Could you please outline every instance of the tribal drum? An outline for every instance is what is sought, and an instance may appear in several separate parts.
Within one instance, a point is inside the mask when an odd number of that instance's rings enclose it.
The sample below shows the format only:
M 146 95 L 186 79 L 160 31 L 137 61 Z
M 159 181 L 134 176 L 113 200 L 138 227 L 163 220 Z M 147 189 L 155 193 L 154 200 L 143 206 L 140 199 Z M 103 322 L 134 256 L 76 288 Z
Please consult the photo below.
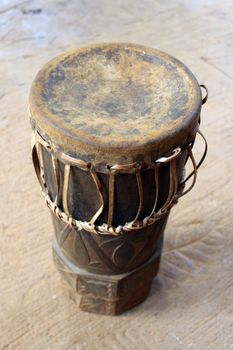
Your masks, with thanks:
M 53 253 L 55 265 L 69 287 L 70 295 L 79 303 L 81 310 L 112 315 L 122 313 L 143 301 L 148 295 L 152 280 L 158 273 L 163 244 L 164 229 L 172 206 L 195 185 L 198 169 L 205 157 L 207 149 L 206 140 L 199 129 L 201 108 L 207 99 L 207 91 L 204 85 L 200 86 L 190 70 L 181 62 L 169 55 L 158 50 L 138 45 L 122 43 L 93 45 L 77 49 L 61 55 L 46 64 L 37 75 L 32 85 L 29 101 L 29 111 L 33 134 L 32 157 L 35 170 L 45 202 L 50 210 L 54 228 Z M 192 150 L 197 133 L 204 139 L 204 153 L 197 165 Z M 187 161 L 193 166 L 189 175 L 184 172 Z M 206 94 L 202 98 L 202 87 Z

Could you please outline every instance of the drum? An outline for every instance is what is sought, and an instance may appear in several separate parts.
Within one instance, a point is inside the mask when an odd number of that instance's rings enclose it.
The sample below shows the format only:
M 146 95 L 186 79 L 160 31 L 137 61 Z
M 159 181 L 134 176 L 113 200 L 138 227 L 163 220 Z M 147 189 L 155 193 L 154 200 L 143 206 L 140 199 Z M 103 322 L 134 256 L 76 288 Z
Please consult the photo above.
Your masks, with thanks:
M 85 311 L 113 315 L 123 312 L 142 302 L 148 295 L 152 281 L 158 272 L 162 250 L 165 225 L 172 206 L 195 185 L 198 169 L 205 157 L 207 149 L 206 141 L 199 129 L 201 106 L 207 101 L 207 89 L 199 84 L 188 68 L 178 60 L 158 50 L 137 45 L 121 43 L 95 45 L 71 51 L 54 59 L 44 66 L 33 81 L 29 102 L 29 111 L 33 134 L 32 159 L 46 205 L 50 210 L 54 227 L 53 254 L 56 267 L 66 281 L 73 299 L 80 302 L 80 308 Z M 204 139 L 204 153 L 198 165 L 194 158 L 192 149 L 197 133 Z M 189 175 L 185 175 L 185 167 L 189 161 L 193 169 Z M 201 88 L 206 90 L 204 99 Z M 189 179 L 189 187 L 184 188 Z

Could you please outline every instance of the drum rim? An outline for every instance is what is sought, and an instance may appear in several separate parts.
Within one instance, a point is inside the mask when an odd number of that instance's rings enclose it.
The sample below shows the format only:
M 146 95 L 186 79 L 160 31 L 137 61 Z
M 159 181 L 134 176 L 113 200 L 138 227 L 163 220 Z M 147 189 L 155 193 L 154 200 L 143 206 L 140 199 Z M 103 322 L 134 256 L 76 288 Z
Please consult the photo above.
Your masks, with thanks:
M 126 163 L 137 158 L 139 155 L 145 157 L 151 157 L 152 152 L 156 158 L 183 143 L 187 143 L 187 139 L 191 138 L 198 122 L 201 108 L 201 92 L 200 87 L 193 73 L 181 62 L 172 56 L 159 50 L 141 45 L 122 42 L 116 43 L 98 43 L 71 50 L 54 58 L 45 65 L 37 75 L 32 85 L 29 100 L 29 112 L 31 120 L 35 129 L 42 131 L 48 138 L 51 142 L 57 145 L 68 154 L 70 153 L 86 160 L 90 160 L 90 154 L 94 158 L 99 157 L 98 161 L 109 162 L 113 158 L 114 162 Z M 140 143 L 140 140 L 136 143 L 131 140 L 115 144 L 111 142 L 106 143 L 102 140 L 97 142 L 95 138 L 90 137 L 86 138 L 63 127 L 62 128 L 57 125 L 52 120 L 44 111 L 40 103 L 34 103 L 38 97 L 38 85 L 44 71 L 49 69 L 49 67 L 54 66 L 63 59 L 71 55 L 75 55 L 94 48 L 107 48 L 110 47 L 123 47 L 141 51 L 155 55 L 158 54 L 176 63 L 183 71 L 184 75 L 188 75 L 193 82 L 194 90 L 196 95 L 195 102 L 190 110 L 189 116 L 187 115 L 179 122 L 167 129 L 155 138 L 146 140 L 147 142 Z M 96 155 L 96 149 L 98 149 L 98 154 Z

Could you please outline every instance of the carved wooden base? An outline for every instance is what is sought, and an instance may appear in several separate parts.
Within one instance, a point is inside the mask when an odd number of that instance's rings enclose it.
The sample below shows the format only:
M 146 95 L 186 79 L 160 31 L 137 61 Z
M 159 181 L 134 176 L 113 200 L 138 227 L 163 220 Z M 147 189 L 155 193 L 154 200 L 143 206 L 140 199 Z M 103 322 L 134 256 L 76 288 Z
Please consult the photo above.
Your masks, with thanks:
M 75 265 L 65 256 L 55 240 L 53 241 L 53 253 L 55 265 L 62 276 L 68 283 L 70 287 L 70 295 L 74 301 L 76 300 L 75 295 L 77 292 L 81 294 L 80 309 L 90 312 L 108 315 L 117 315 L 130 309 L 145 300 L 148 295 L 153 278 L 157 275 L 159 268 L 161 249 L 158 249 L 151 258 L 151 259 L 139 267 L 127 273 L 113 275 L 97 274 L 91 273 L 79 268 Z

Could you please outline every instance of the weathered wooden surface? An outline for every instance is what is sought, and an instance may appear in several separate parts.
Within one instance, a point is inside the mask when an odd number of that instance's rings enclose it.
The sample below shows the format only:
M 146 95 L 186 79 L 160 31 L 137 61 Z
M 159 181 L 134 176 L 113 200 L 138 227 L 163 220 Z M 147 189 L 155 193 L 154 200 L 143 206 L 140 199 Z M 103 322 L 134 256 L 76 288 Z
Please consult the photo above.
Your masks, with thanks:
M 1 152 L 1 194 L 0 279 L 0 349 L 9 349 L 120 349 L 233 349 L 233 285 L 232 281 L 233 259 L 232 205 L 233 195 L 232 131 L 233 127 L 232 108 L 233 75 L 232 56 L 233 45 L 232 36 L 232 16 L 233 6 L 231 0 L 215 1 L 122 1 L 3 1 L 0 6 L 0 26 L 1 48 L 0 52 Z M 26 111 L 28 94 L 31 81 L 40 67 L 51 58 L 65 50 L 91 42 L 110 41 L 130 41 L 156 47 L 177 57 L 190 67 L 200 82 L 204 82 L 210 89 L 210 99 L 203 109 L 202 128 L 207 135 L 210 147 L 208 157 L 199 174 L 198 183 L 190 195 L 182 199 L 177 207 L 173 209 L 166 232 L 165 249 L 159 276 L 154 282 L 150 297 L 142 304 L 126 314 L 116 317 L 99 316 L 78 311 L 65 294 L 52 261 L 50 244 L 52 229 L 48 212 L 39 195 L 38 185 L 32 169 L 30 153 L 30 127 Z M 200 153 L 202 144 L 195 148 Z

